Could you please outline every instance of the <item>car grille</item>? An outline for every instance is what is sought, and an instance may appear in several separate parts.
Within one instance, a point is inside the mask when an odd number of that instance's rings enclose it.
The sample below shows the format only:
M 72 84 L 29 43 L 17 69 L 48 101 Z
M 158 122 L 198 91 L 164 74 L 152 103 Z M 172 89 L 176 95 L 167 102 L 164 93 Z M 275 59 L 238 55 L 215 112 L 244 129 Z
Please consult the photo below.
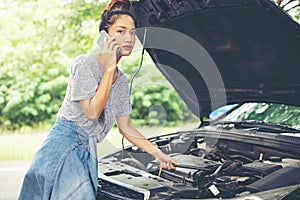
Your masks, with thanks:
M 98 188 L 99 190 L 97 195 L 97 199 L 102 200 L 106 199 L 107 200 L 113 200 L 117 199 L 121 200 L 141 200 L 145 199 L 144 194 L 122 186 L 102 179 L 99 179 Z

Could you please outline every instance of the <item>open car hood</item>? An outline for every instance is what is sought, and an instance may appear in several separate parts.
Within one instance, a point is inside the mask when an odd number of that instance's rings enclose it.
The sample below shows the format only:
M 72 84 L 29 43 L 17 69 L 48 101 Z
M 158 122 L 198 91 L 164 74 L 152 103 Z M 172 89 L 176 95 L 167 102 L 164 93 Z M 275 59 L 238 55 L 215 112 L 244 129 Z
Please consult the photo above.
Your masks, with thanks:
M 134 2 L 135 10 L 137 14 L 138 24 L 141 30 L 138 36 L 142 41 L 147 31 L 144 45 L 159 69 L 171 83 L 190 109 L 195 114 L 200 117 L 207 116 L 210 111 L 225 104 L 238 103 L 249 101 L 264 101 L 300 105 L 300 61 L 299 57 L 300 43 L 300 25 L 294 21 L 280 8 L 268 0 L 171 0 L 144 0 Z

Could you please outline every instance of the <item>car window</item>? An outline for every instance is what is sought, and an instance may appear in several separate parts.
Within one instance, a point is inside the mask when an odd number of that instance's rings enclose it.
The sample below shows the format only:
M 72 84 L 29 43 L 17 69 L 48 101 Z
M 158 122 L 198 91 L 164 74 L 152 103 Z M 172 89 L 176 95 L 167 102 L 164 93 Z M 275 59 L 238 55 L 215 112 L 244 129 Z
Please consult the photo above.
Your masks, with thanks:
M 238 105 L 239 104 L 229 104 L 231 105 L 226 105 L 219 108 L 213 111 L 209 114 L 209 119 L 214 120 L 226 113 L 234 107 Z

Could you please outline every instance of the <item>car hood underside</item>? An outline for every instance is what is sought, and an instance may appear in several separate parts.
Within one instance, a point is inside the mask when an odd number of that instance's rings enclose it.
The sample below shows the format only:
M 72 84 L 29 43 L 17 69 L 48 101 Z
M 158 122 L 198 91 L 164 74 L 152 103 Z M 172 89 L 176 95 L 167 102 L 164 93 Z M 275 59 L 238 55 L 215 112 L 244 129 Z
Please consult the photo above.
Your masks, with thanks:
M 170 82 L 189 107 L 192 112 L 198 116 L 206 116 L 212 110 L 225 104 L 232 103 L 239 103 L 247 101 L 264 101 L 300 105 L 300 64 L 299 60 L 300 38 L 300 25 L 294 21 L 280 8 L 268 0 L 227 0 L 201 1 L 197 0 L 179 1 L 159 0 L 155 1 L 143 0 L 134 3 L 139 26 L 141 30 L 138 36 L 142 41 L 147 28 L 144 46 L 147 50 L 159 69 Z

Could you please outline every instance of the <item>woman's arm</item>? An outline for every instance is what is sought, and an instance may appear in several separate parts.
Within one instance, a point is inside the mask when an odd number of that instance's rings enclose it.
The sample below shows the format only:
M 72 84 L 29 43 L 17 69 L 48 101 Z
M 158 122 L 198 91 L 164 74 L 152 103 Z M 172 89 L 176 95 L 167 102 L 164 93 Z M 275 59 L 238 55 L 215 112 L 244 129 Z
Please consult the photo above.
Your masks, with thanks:
M 103 71 L 103 75 L 97 89 L 95 94 L 92 98 L 84 100 L 81 100 L 80 103 L 84 111 L 84 112 L 88 119 L 93 120 L 98 120 L 99 117 L 105 106 L 108 99 L 115 75 L 117 72 L 117 63 L 116 52 L 119 47 L 116 42 L 114 38 L 112 38 L 107 42 L 105 42 L 103 52 L 97 55 L 97 59 L 101 66 Z
M 160 164 L 164 168 L 171 169 L 175 169 L 174 165 L 172 164 L 179 164 L 176 162 L 170 157 L 162 152 L 161 150 L 148 140 L 134 127 L 132 125 L 130 122 L 130 118 L 129 116 L 125 116 L 123 117 L 117 117 L 117 123 L 119 131 L 125 138 L 133 144 L 155 157 Z
M 94 96 L 92 98 L 85 100 L 80 101 L 80 103 L 83 109 L 85 114 L 89 120 L 98 120 L 99 117 L 103 109 L 104 108 L 109 96 L 113 81 L 114 73 L 114 71 L 105 71 L 103 75 L 99 85 Z

